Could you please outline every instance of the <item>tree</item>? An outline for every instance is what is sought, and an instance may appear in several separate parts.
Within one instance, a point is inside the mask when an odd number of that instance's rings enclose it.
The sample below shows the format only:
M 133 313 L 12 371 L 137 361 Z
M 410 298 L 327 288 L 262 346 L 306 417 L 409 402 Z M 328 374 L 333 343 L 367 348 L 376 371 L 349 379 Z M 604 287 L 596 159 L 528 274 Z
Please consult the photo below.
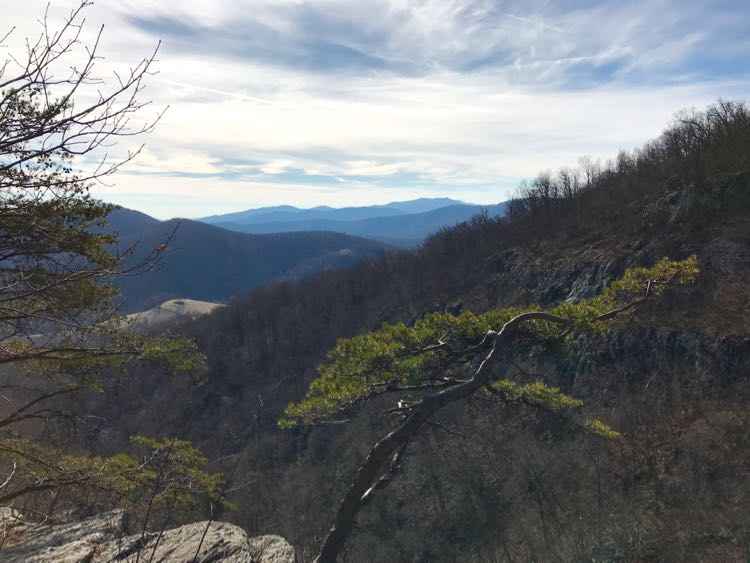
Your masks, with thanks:
M 280 425 L 287 427 L 302 424 L 344 422 L 363 405 L 381 396 L 395 397 L 395 404 L 384 412 L 398 418 L 397 426 L 372 447 L 339 505 L 333 525 L 323 543 L 316 561 L 323 563 L 335 562 L 354 525 L 357 514 L 375 495 L 389 484 L 400 468 L 403 456 L 409 444 L 440 410 L 451 404 L 471 398 L 482 392 L 500 405 L 517 404 L 562 416 L 588 431 L 610 439 L 618 438 L 617 432 L 600 420 L 581 416 L 582 401 L 541 380 L 525 381 L 530 376 L 520 366 L 542 348 L 566 346 L 588 331 L 603 330 L 617 318 L 635 311 L 649 300 L 671 287 L 691 283 L 698 275 L 697 258 L 693 256 L 681 261 L 662 259 L 651 268 L 635 268 L 626 271 L 622 278 L 610 284 L 601 295 L 575 303 L 563 303 L 549 310 L 537 308 L 496 310 L 482 315 L 463 313 L 459 315 L 431 314 L 410 327 L 403 324 L 384 324 L 380 331 L 340 340 L 329 353 L 330 363 L 320 366 L 319 377 L 312 382 L 304 400 L 288 405 Z
M 113 87 L 94 74 L 101 28 L 92 46 L 82 45 L 80 38 L 83 29 L 82 12 L 91 2 L 83 1 L 67 18 L 59 31 L 50 31 L 45 14 L 42 33 L 35 42 L 27 42 L 27 53 L 21 60 L 10 54 L 0 69 L 0 277 L 1 365 L 28 360 L 85 358 L 119 351 L 108 346 L 90 346 L 92 332 L 100 335 L 110 328 L 115 312 L 111 298 L 117 293 L 107 280 L 116 275 L 129 274 L 150 265 L 160 257 L 156 248 L 144 262 L 124 272 L 122 266 L 128 254 L 109 251 L 116 238 L 101 231 L 113 207 L 91 198 L 89 190 L 93 182 L 101 182 L 138 153 L 131 150 L 124 159 L 112 160 L 103 151 L 117 139 L 151 131 L 155 120 L 132 128 L 131 119 L 149 103 L 138 100 L 156 52 L 133 67 L 127 76 L 117 76 Z M 98 163 L 84 170 L 74 169 L 74 158 L 99 158 Z M 77 104 L 75 99 L 94 86 L 97 96 L 89 103 Z
M 204 361 L 191 341 L 164 338 L 150 341 L 129 331 L 114 302 L 113 278 L 153 268 L 175 232 L 165 234 L 164 242 L 139 263 L 125 266 L 134 249 L 117 250 L 116 237 L 103 231 L 113 207 L 91 197 L 91 184 L 103 181 L 138 154 L 138 148 L 115 160 L 105 152 L 118 140 L 150 132 L 160 116 L 135 124 L 149 101 L 141 101 L 145 80 L 152 72 L 156 50 L 124 74 L 115 74 L 108 82 L 95 72 L 100 58 L 97 51 L 102 28 L 89 45 L 82 42 L 83 12 L 92 2 L 82 0 L 56 31 L 49 27 L 45 13 L 39 38 L 26 42 L 26 53 L 21 57 L 9 53 L 0 68 L 0 363 L 4 402 L 0 410 L 0 471 L 8 471 L 0 483 L 0 504 L 7 504 L 35 493 L 87 486 L 124 495 L 136 489 L 157 460 L 178 459 L 169 455 L 170 446 L 144 440 L 138 443 L 158 449 L 160 456 L 100 458 L 65 454 L 59 422 L 80 424 L 83 418 L 60 402 L 61 398 L 99 385 L 98 375 L 116 362 L 138 359 L 163 361 L 174 371 L 199 372 Z M 179 442 L 185 467 L 198 470 L 206 463 Z M 206 476 L 184 470 L 198 483 Z

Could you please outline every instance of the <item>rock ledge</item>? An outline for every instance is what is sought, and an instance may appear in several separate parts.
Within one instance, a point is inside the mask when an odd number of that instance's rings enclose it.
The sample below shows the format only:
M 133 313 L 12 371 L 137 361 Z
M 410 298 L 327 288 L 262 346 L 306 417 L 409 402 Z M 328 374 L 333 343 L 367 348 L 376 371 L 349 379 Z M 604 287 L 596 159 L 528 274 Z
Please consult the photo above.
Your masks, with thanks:
M 76 522 L 57 524 L 26 523 L 16 512 L 7 509 L 0 516 L 0 527 L 6 540 L 0 551 L 0 560 L 10 563 L 93 563 L 142 561 L 192 563 L 226 562 L 239 563 L 295 563 L 294 548 L 281 536 L 268 535 L 251 538 L 240 527 L 222 522 L 198 522 L 158 533 L 124 535 L 126 512 L 114 511 Z

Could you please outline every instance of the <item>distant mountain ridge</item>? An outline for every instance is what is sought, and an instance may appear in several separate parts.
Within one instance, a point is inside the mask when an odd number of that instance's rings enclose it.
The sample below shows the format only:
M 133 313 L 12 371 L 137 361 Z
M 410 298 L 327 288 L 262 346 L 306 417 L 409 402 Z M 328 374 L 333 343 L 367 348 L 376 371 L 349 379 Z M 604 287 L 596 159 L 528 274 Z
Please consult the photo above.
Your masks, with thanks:
M 220 227 L 186 219 L 173 219 L 163 222 L 137 211 L 121 208 L 110 214 L 107 231 L 119 233 L 118 247 L 122 250 L 136 247 L 130 263 L 136 263 L 155 249 L 176 229 L 175 237 L 162 254 L 157 267 L 133 276 L 126 276 L 115 279 L 124 298 L 123 307 L 125 312 L 143 311 L 172 299 L 187 299 L 215 302 L 225 302 L 259 286 L 279 281 L 296 280 L 331 268 L 346 267 L 360 260 L 376 256 L 389 247 L 385 243 L 333 232 L 264 234 L 260 235 L 235 232 Z
M 301 209 L 288 205 L 254 209 L 206 218 L 200 221 L 185 219 L 158 220 L 138 211 L 122 208 L 110 214 L 106 231 L 118 232 L 120 250 L 135 246 L 136 251 L 131 259 L 133 264 L 150 253 L 166 239 L 171 231 L 177 228 L 176 237 L 164 252 L 158 267 L 138 275 L 118 278 L 117 282 L 123 297 L 123 311 L 129 313 L 145 310 L 172 299 L 187 299 L 224 303 L 259 286 L 281 281 L 296 280 L 332 268 L 347 267 L 360 260 L 373 257 L 393 246 L 416 246 L 433 233 L 484 212 L 491 216 L 504 215 L 506 205 L 478 206 L 447 198 L 426 198 L 377 206 L 337 208 L 321 206 L 310 209 Z
M 254 208 L 241 211 L 209 216 L 197 219 L 199 221 L 212 224 L 232 222 L 237 223 L 254 223 L 265 222 L 269 220 L 282 221 L 294 218 L 302 218 L 307 219 L 316 218 L 348 221 L 371 217 L 413 213 L 419 213 L 452 205 L 464 205 L 465 202 L 448 198 L 421 198 L 402 202 L 393 202 L 383 205 L 361 206 L 353 206 L 341 208 L 336 208 L 328 206 L 318 206 L 311 208 L 300 208 L 290 205 L 285 205 Z
M 445 227 L 449 227 L 484 212 L 493 217 L 504 215 L 507 206 L 503 203 L 485 206 L 470 204 L 448 198 L 424 198 L 415 200 L 363 207 L 334 208 L 323 206 L 303 210 L 289 205 L 254 209 L 202 218 L 200 221 L 238 232 L 260 234 L 308 231 L 330 231 L 380 240 L 404 246 L 416 245 L 432 234 Z

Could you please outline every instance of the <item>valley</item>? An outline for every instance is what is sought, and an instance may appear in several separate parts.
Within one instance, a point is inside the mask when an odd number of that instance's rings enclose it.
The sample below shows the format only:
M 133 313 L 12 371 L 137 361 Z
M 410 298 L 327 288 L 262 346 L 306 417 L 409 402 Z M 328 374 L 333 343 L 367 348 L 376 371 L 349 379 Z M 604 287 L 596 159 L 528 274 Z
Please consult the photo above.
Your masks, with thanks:
M 165 241 L 174 235 L 160 256 L 160 262 L 136 275 L 122 277 L 116 281 L 123 297 L 122 306 L 124 312 L 130 313 L 149 308 L 171 299 L 188 299 L 225 303 L 254 287 L 287 280 L 296 280 L 327 269 L 344 267 L 384 252 L 389 246 L 380 242 L 333 232 L 296 232 L 261 235 L 233 232 L 219 227 L 185 219 L 174 219 L 162 222 L 131 210 L 119 209 L 110 216 L 109 228 L 119 234 L 118 252 L 122 253 L 132 249 L 125 267 L 140 263 Z

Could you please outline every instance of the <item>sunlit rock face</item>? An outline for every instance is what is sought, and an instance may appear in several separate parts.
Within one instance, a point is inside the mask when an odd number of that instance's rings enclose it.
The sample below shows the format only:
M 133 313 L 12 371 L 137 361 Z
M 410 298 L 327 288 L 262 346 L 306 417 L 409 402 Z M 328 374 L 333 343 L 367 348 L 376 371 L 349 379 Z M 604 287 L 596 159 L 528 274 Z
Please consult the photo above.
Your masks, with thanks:
M 164 531 L 143 534 L 125 535 L 127 515 L 124 511 L 114 511 L 83 520 L 68 523 L 44 524 L 27 522 L 16 512 L 6 510 L 0 517 L 7 542 L 0 552 L 0 560 L 7 562 L 63 563 L 129 561 L 138 559 L 159 562 L 185 562 L 203 563 L 224 561 L 238 563 L 295 563 L 294 548 L 281 536 L 268 535 L 251 538 L 239 527 L 223 522 L 199 522 Z

